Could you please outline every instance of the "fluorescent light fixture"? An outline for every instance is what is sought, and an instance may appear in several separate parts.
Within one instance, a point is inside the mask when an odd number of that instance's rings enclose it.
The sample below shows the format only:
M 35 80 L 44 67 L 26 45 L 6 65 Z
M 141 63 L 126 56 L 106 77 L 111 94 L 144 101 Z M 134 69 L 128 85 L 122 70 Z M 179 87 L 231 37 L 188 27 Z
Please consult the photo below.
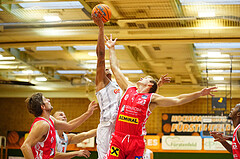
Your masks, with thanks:
M 237 4 L 240 4 L 240 1 L 238 0 L 200 0 L 202 1 L 196 0 L 180 0 L 180 3 L 183 5 L 218 5 L 216 4 L 221 5 Z
M 208 52 L 208 57 L 216 57 L 221 56 L 221 52 Z
M 90 45 L 88 46 L 72 46 L 77 50 L 96 50 L 96 47 L 98 46 L 94 45 Z M 124 50 L 125 49 L 123 45 L 115 45 L 115 49 L 118 50 Z M 106 45 L 105 47 L 106 51 L 108 48 Z
M 19 3 L 19 5 L 25 9 L 33 9 L 37 10 L 42 9 L 66 9 L 79 8 L 81 8 L 79 9 L 84 8 L 82 4 L 78 1 L 68 1 L 64 2 L 48 2 L 32 3 Z
M 4 65 L 13 64 L 19 64 L 21 62 L 15 61 L 0 61 L 0 65 Z
M 240 43 L 194 43 L 195 48 L 200 49 L 205 49 L 203 48 L 208 49 L 215 49 L 230 48 L 240 48 Z
M 58 16 L 45 16 L 43 17 L 46 22 L 60 21 L 61 21 L 61 18 Z
M 230 70 L 208 70 L 208 73 L 212 73 L 215 74 L 213 73 L 218 74 L 227 74 L 225 73 L 229 74 L 230 72 Z M 232 73 L 240 73 L 240 70 L 232 70 Z M 206 73 L 206 70 L 201 71 L 204 73 Z
M 213 80 L 224 80 L 224 77 L 213 77 Z
M 25 2 L 26 1 L 26 2 L 33 1 L 39 1 L 41 0 L 15 0 L 19 2 L 20 1 L 21 3 L 21 1 Z
M 15 60 L 15 57 L 0 57 L 0 60 Z
M 230 62 L 230 59 L 202 59 L 200 60 L 196 60 L 199 62 Z M 207 58 L 207 55 L 206 56 Z
M 230 69 L 230 64 L 226 63 L 207 63 L 207 66 L 210 67 L 225 67 L 223 68 L 227 67 L 225 68 L 229 67 Z M 204 67 L 206 66 L 206 63 L 201 63 L 201 66 Z
M 0 69 L 23 69 L 28 67 L 26 66 L 18 66 L 4 65 L 0 65 Z
M 59 51 L 63 50 L 63 48 L 59 46 L 47 46 L 45 47 L 36 47 L 36 51 Z
M 127 74 L 142 74 L 144 72 L 141 70 L 121 70 L 122 73 Z
M 24 47 L 21 47 L 17 49 L 21 50 L 19 51 L 26 51 Z
M 33 74 L 33 71 L 31 70 L 23 70 L 22 73 L 25 74 Z
M 13 71 L 14 74 L 22 75 L 33 74 L 31 75 L 43 74 L 39 71 L 25 70 L 21 71 Z
M 60 74 L 90 74 L 92 73 L 87 70 L 57 70 L 56 72 Z
M 213 11 L 200 11 L 202 12 L 198 12 L 198 17 L 215 17 L 215 12 Z
M 97 56 L 97 53 L 95 52 L 88 52 L 88 55 L 91 56 Z
M 97 64 L 97 60 L 88 60 L 84 61 L 84 63 L 91 64 Z M 110 63 L 110 60 L 105 60 L 105 63 Z
M 47 81 L 47 78 L 43 77 L 36 77 L 35 80 L 38 81 Z

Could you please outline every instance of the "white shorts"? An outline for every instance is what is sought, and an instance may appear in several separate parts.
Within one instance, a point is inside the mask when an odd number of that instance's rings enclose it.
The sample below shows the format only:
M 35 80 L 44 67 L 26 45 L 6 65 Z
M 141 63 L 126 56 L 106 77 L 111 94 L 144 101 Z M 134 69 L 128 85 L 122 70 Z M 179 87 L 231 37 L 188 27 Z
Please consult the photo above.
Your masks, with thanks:
M 98 159 L 104 159 L 104 158 L 108 151 L 110 145 L 111 137 L 112 134 L 115 130 L 115 123 L 107 122 L 103 124 L 101 123 L 99 124 L 97 130 L 97 136 L 96 141 L 97 145 Z

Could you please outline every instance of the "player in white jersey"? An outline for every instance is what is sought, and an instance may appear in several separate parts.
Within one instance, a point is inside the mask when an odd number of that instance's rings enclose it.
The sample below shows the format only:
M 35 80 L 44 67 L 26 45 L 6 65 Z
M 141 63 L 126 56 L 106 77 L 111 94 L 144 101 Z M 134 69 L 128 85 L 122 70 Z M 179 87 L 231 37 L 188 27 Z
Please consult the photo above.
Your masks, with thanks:
M 96 17 L 93 13 L 92 18 L 95 23 L 99 28 L 99 32 L 97 46 L 96 50 L 97 56 L 97 61 L 96 84 L 96 95 L 99 103 L 100 111 L 100 122 L 97 129 L 97 140 L 96 138 L 97 145 L 98 157 L 99 159 L 103 159 L 106 154 L 107 154 L 110 143 L 111 135 L 115 130 L 115 123 L 118 111 L 118 106 L 119 106 L 122 93 L 122 91 L 118 85 L 116 83 L 112 82 L 111 78 L 112 74 L 111 74 L 110 70 L 105 68 L 105 49 L 104 28 L 104 24 L 102 21 L 101 17 Z M 163 75 L 165 76 L 162 76 L 158 83 L 158 86 L 160 86 L 164 83 L 169 83 L 170 81 L 170 77 L 165 77 L 168 75 Z
M 114 131 L 115 126 L 115 122 L 118 110 L 118 106 L 120 101 L 122 91 L 118 85 L 111 81 L 111 74 L 110 70 L 106 69 L 105 68 L 105 50 L 104 29 L 104 24 L 101 19 L 101 17 L 97 17 L 94 15 L 92 15 L 92 19 L 93 19 L 96 25 L 98 25 L 99 29 L 99 33 L 96 51 L 97 55 L 97 62 L 96 83 L 96 95 L 99 103 L 100 111 L 100 122 L 97 129 L 97 140 L 96 138 L 97 145 L 98 157 L 99 159 L 103 159 L 104 157 L 107 153 L 109 146 L 111 135 Z
M 149 149 L 146 148 L 147 142 L 146 144 L 146 139 L 144 139 L 145 144 L 145 148 L 143 156 L 143 159 L 153 159 L 153 152 Z
M 76 156 L 80 156 L 89 157 L 90 153 L 89 151 L 85 150 L 75 151 L 66 153 L 67 145 L 70 144 L 75 144 L 79 143 L 88 138 L 90 138 L 96 136 L 96 133 L 97 129 L 94 129 L 87 132 L 76 134 L 71 133 L 67 134 L 60 130 L 56 131 L 56 150 L 57 152 L 54 158 L 55 159 L 62 159 L 71 158 Z M 54 117 L 59 120 L 67 122 L 67 118 L 64 112 L 62 111 L 56 111 L 53 116 Z

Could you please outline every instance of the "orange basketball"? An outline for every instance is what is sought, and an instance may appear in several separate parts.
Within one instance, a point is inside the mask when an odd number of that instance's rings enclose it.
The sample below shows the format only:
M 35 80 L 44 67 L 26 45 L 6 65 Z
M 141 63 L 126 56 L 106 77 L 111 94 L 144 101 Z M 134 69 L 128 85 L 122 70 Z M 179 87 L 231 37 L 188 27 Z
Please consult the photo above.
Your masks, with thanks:
M 109 8 L 110 7 L 104 4 L 99 4 L 95 6 L 92 11 L 92 15 L 96 14 L 94 15 L 97 16 L 97 14 L 98 10 L 100 14 L 98 14 L 99 18 L 102 14 L 102 21 L 105 23 L 109 21 L 111 17 L 111 9 Z

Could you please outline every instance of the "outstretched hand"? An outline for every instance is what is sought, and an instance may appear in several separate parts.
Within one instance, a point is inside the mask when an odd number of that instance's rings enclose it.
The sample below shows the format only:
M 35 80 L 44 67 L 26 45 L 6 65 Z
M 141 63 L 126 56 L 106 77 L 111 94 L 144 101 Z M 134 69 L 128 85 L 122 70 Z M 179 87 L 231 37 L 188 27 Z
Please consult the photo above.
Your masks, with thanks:
M 157 83 L 158 87 L 160 87 L 165 83 L 170 83 L 171 79 L 171 77 L 167 77 L 168 74 L 164 74 L 166 75 L 162 75 Z
M 88 150 L 81 150 L 77 151 L 77 156 L 81 157 L 85 157 L 86 158 L 90 157 L 90 153 L 91 154 Z
M 214 96 L 212 93 L 213 92 L 217 92 L 216 88 L 217 90 L 217 87 L 211 87 L 209 88 L 205 88 L 201 90 L 201 96 L 209 95 Z
M 116 37 L 114 41 L 112 38 L 112 34 L 110 34 L 110 40 L 105 34 L 105 45 L 109 48 L 113 48 L 115 46 L 117 39 Z
M 230 137 L 223 136 L 223 134 L 219 132 L 210 132 L 210 134 L 214 139 L 214 141 L 223 142 L 230 139 L 228 138 Z
M 94 110 L 98 109 L 97 106 L 98 108 L 98 104 L 94 101 L 93 101 L 89 104 L 88 109 L 87 111 L 92 114 L 93 114 Z
M 95 13 L 91 15 L 92 18 L 95 24 L 99 26 L 99 27 L 103 27 L 104 25 L 104 24 L 102 20 L 102 15 L 103 17 L 102 13 L 101 15 L 99 11 L 97 12 L 93 12 Z M 100 14 L 100 16 L 98 15 Z

